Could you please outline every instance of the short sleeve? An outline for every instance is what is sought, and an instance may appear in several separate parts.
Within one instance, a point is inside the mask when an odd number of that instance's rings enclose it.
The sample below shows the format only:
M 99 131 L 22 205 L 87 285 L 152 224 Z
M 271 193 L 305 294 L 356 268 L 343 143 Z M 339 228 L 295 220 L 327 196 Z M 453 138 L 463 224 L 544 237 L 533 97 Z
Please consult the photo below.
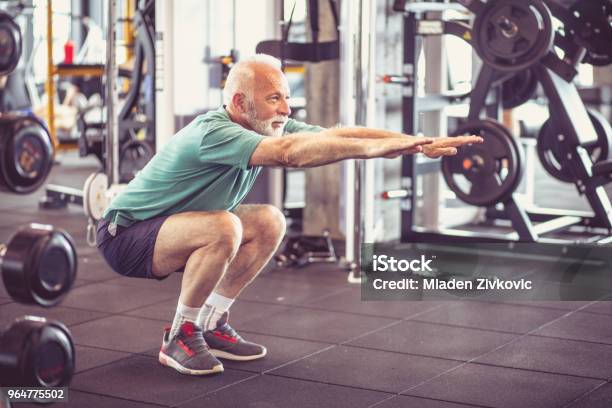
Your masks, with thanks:
M 314 132 L 316 133 L 325 130 L 325 128 L 318 126 L 314 125 L 310 125 L 293 119 L 288 119 L 284 129 L 285 133 L 288 134 L 302 132 Z
M 212 127 L 206 126 L 198 154 L 200 161 L 204 163 L 214 163 L 236 167 L 246 170 L 249 168 L 249 162 L 252 155 L 257 146 L 264 137 L 253 131 L 248 130 L 237 124 L 229 123 Z

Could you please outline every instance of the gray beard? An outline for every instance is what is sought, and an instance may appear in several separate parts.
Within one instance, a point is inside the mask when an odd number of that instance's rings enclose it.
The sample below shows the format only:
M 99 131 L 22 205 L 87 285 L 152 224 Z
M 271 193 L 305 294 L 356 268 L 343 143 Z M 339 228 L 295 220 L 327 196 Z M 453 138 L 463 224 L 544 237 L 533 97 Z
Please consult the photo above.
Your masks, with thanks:
M 252 129 L 256 132 L 264 136 L 279 137 L 283 135 L 284 126 L 277 129 L 272 128 L 272 122 L 277 118 L 274 118 L 268 121 L 261 121 L 257 119 L 255 109 L 253 105 L 249 102 L 247 113 L 248 122 Z

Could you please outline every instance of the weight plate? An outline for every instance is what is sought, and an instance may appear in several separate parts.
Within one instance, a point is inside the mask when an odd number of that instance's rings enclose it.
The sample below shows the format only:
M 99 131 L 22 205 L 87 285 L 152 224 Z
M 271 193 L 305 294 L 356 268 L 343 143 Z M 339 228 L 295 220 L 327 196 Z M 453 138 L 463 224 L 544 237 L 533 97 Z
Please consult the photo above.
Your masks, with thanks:
M 483 62 L 501 71 L 520 71 L 534 64 L 547 54 L 553 45 L 554 35 L 551 14 L 547 6 L 541 0 L 524 0 L 519 2 L 514 0 L 488 1 L 475 17 L 473 31 L 475 41 L 473 43 L 476 50 Z
M 11 16 L 4 12 L 0 12 L 0 75 L 7 75 L 11 73 L 19 63 L 22 51 L 22 36 L 19 26 L 14 21 Z
M 599 66 L 604 66 L 612 63 L 612 47 L 610 44 L 612 37 L 612 0 L 585 0 L 575 2 L 570 9 L 570 14 L 573 18 L 568 21 L 566 27 L 572 39 L 579 45 L 587 49 L 587 53 L 583 62 Z
M 33 224 L 21 229 L 12 237 L 7 246 L 1 267 L 3 281 L 9 295 L 14 299 L 22 303 L 35 304 L 46 307 L 51 307 L 59 303 L 71 288 L 76 277 L 77 265 L 77 260 L 74 242 L 67 233 L 47 225 Z
M 57 321 L 48 320 L 42 317 L 30 316 L 25 316 L 15 320 L 3 334 L 0 340 L 0 382 L 5 386 L 55 387 L 68 386 L 73 376 L 75 365 L 75 352 L 74 343 L 70 332 L 65 325 Z
M 85 182 L 83 190 L 83 206 L 85 215 L 90 218 L 96 221 L 101 219 L 107 205 L 107 201 L 106 194 L 108 186 L 108 178 L 104 173 L 98 172 L 90 175 Z
M 464 202 L 478 206 L 487 206 L 506 201 L 516 189 L 521 179 L 523 162 L 521 150 L 516 140 L 505 127 L 498 122 L 491 119 L 471 121 L 459 127 L 453 136 L 466 135 L 480 135 L 485 139 L 483 143 L 460 148 L 456 156 L 446 156 L 442 158 L 442 172 L 445 180 L 450 189 Z
M 565 162 L 559 148 L 558 136 L 563 133 L 554 126 L 552 120 L 548 119 L 543 124 L 538 134 L 537 143 L 537 152 L 541 163 L 545 170 L 552 176 L 558 180 L 569 183 L 574 183 L 574 177 Z M 593 163 L 600 162 L 612 158 L 612 128 L 610 124 L 602 114 L 591 109 L 587 109 L 588 114 L 595 129 L 597 136 L 597 142 L 583 146 L 590 156 Z
M 127 142 L 121 147 L 119 163 L 120 182 L 128 182 L 133 179 L 136 175 L 149 161 L 155 154 L 154 150 L 148 142 L 139 140 L 132 140 Z
M 0 183 L 10 191 L 21 194 L 27 194 L 39 188 L 44 182 L 50 172 L 53 162 L 53 155 L 54 151 L 49 133 L 40 120 L 33 116 L 14 114 L 3 114 L 0 119 Z
M 502 86 L 502 105 L 504 109 L 513 109 L 523 104 L 533 98 L 537 90 L 538 82 L 537 78 L 530 69 L 518 72 L 509 79 L 504 82 Z

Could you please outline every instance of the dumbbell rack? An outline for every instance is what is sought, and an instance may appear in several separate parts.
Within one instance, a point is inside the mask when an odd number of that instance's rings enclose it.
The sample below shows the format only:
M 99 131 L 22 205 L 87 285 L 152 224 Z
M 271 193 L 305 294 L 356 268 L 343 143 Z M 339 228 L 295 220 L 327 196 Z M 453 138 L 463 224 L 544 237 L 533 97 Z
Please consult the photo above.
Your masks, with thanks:
M 503 219 L 510 220 L 513 231 L 506 233 L 485 233 L 456 229 L 438 229 L 434 231 L 415 225 L 415 210 L 417 206 L 417 198 L 413 188 L 417 176 L 439 171 L 439 167 L 429 163 L 417 163 L 412 156 L 404 156 L 402 160 L 402 184 L 405 190 L 401 205 L 401 242 L 506 242 L 510 241 L 568 243 L 568 239 L 551 238 L 544 235 L 566 231 L 571 227 L 581 226 L 584 233 L 577 241 L 604 243 L 612 242 L 612 205 L 602 185 L 611 180 L 612 160 L 594 164 L 581 146 L 596 139 L 595 131 L 588 118 L 584 105 L 571 81 L 576 74 L 575 66 L 585 55 L 584 48 L 567 42 L 563 44 L 566 50 L 564 61 L 549 52 L 531 67 L 550 101 L 552 120 L 559 122 L 565 131 L 561 138 L 567 141 L 563 144 L 564 154 L 571 158 L 571 170 L 579 194 L 585 195 L 594 213 L 548 209 L 527 209 L 514 193 L 496 206 L 489 206 L 486 213 L 489 220 Z M 400 11 L 404 11 L 404 50 L 403 57 L 405 75 L 399 83 L 404 87 L 402 106 L 403 114 L 403 133 L 416 134 L 418 112 L 429 109 L 428 102 L 436 99 L 448 104 L 458 99 L 447 95 L 429 95 L 425 97 L 417 97 L 417 61 L 420 51 L 422 37 L 429 35 L 453 34 L 469 42 L 473 40 L 474 34 L 469 26 L 460 22 L 436 21 L 438 29 L 434 31 L 432 21 L 423 22 L 424 13 L 417 13 L 402 5 Z M 484 63 L 470 97 L 470 111 L 468 120 L 478 119 L 484 109 L 488 118 L 500 119 L 502 111 L 500 86 L 496 86 L 505 73 Z M 480 0 L 470 2 L 462 1 L 471 11 L 480 11 L 484 5 Z

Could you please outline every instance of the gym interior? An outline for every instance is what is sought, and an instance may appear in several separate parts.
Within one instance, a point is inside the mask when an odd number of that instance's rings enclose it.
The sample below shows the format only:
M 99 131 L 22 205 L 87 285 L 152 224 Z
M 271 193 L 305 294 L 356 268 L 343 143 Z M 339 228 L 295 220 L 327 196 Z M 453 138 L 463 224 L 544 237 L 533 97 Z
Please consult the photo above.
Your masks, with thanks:
M 443 408 L 480 407 L 603 408 L 612 406 L 612 176 L 612 0 L 5 0 L 0 7 L 0 408 L 53 404 L 65 407 L 394 407 Z M 223 114 L 228 126 L 264 143 L 275 138 L 233 119 L 232 109 L 247 106 L 237 117 L 247 120 L 252 105 L 242 105 L 233 70 L 267 67 L 278 63 L 277 75 L 287 90 L 274 97 L 282 139 L 293 140 L 288 124 L 311 124 L 301 135 L 322 144 L 298 159 L 258 164 L 255 153 L 245 155 L 248 165 L 228 164 L 216 145 L 219 173 L 261 171 L 233 206 L 195 206 L 214 225 L 238 219 L 239 207 L 266 209 L 255 235 L 267 236 L 281 225 L 279 237 L 249 280 L 234 297 L 219 289 L 246 241 L 213 272 L 219 275 L 200 303 L 187 305 L 185 289 L 197 277 L 196 251 L 202 265 L 225 251 L 226 245 L 200 247 L 162 279 L 155 272 L 166 222 L 192 206 L 160 208 L 154 215 L 169 217 L 154 230 L 124 239 L 152 216 L 141 216 L 128 226 L 111 220 L 118 203 L 151 180 L 194 124 Z M 334 145 L 338 152 L 354 147 L 358 153 L 333 156 L 325 165 L 304 165 L 315 155 L 332 156 L 329 139 L 345 131 L 346 142 Z M 385 145 L 380 137 L 423 145 L 364 155 L 359 146 Z M 192 229 L 206 237 L 226 234 L 223 228 L 187 228 L 164 245 L 188 245 Z M 157 279 L 144 279 L 122 272 L 113 258 L 125 258 Z M 148 185 L 169 203 L 177 193 L 170 183 L 154 182 Z M 130 215 L 159 208 L 157 199 L 141 200 Z M 142 260 L 131 253 L 143 241 L 152 243 Z M 468 134 L 480 137 L 479 143 L 452 144 Z M 111 255 L 101 245 L 123 237 Z M 426 154 L 437 142 L 444 146 L 444 155 Z M 180 185 L 198 190 L 196 177 Z M 208 149 L 203 133 L 196 152 Z M 240 225 L 244 239 L 251 225 Z M 236 351 L 241 345 L 257 352 Z

